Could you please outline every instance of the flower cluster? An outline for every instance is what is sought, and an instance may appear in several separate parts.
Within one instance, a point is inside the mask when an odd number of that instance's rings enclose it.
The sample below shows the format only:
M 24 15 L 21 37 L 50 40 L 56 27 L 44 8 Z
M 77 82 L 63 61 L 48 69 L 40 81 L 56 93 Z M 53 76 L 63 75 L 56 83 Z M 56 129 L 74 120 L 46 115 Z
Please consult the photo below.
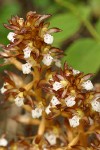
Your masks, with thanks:
M 62 69 L 58 72 L 53 72 L 53 75 L 47 81 L 47 82 L 42 84 L 42 86 L 48 95 L 48 100 L 49 102 L 45 110 L 47 117 L 51 117 L 50 118 L 60 115 L 67 117 L 67 118 L 71 127 L 76 127 L 80 125 L 81 120 L 84 120 L 84 116 L 85 118 L 86 116 L 89 121 L 90 113 L 92 114 L 96 112 L 100 112 L 100 100 L 99 102 L 100 94 L 98 93 L 96 93 L 94 87 L 92 83 L 89 79 L 92 75 L 92 74 L 83 75 L 85 74 L 81 72 L 73 69 L 74 68 L 69 67 L 65 62 L 64 68 Z M 40 83 L 41 85 L 42 81 L 42 79 Z
M 37 66 L 40 66 L 44 64 L 45 66 L 49 66 L 53 63 L 57 64 L 58 62 L 58 58 L 61 56 L 58 54 L 62 54 L 62 51 L 59 49 L 51 46 L 51 45 L 53 42 L 53 37 L 51 34 L 55 32 L 59 32 L 61 30 L 57 28 L 48 29 L 49 24 L 48 23 L 44 23 L 44 19 L 48 18 L 51 16 L 49 15 L 41 15 L 37 14 L 34 12 L 29 12 L 26 17 L 26 21 L 22 18 L 20 18 L 17 16 L 11 18 L 11 20 L 9 20 L 9 25 L 5 24 L 4 26 L 9 29 L 14 31 L 12 32 L 10 32 L 7 37 L 10 42 L 10 44 L 6 46 L 2 45 L 1 45 L 3 49 L 3 52 L 0 52 L 1 57 L 5 58 L 5 65 L 8 64 L 14 64 L 20 71 L 21 69 L 24 74 L 30 74 L 31 72 L 31 67 L 33 68 Z M 15 63 L 15 62 L 16 60 L 17 62 L 16 66 Z M 18 63 L 18 61 L 20 66 L 17 65 Z M 22 62 L 24 61 L 25 63 L 23 64 Z
M 62 31 L 57 28 L 49 28 L 49 23 L 44 21 L 46 19 L 50 17 L 50 15 L 41 15 L 34 12 L 28 12 L 26 16 L 26 20 L 17 16 L 13 17 L 9 21 L 9 25 L 5 24 L 3 25 L 8 29 L 13 30 L 13 32 L 10 32 L 7 37 L 10 42 L 7 46 L 1 44 L 3 51 L 0 52 L 0 57 L 5 59 L 2 65 L 13 64 L 19 72 L 18 74 L 13 73 L 9 71 L 5 71 L 6 75 L 4 79 L 5 81 L 1 89 L 1 93 L 5 95 L 5 99 L 12 103 L 14 102 L 17 106 L 27 110 L 31 113 L 31 119 L 36 120 L 39 126 L 38 130 L 37 135 L 33 137 L 33 141 L 28 142 L 25 148 L 36 150 L 68 150 L 75 150 L 73 149 L 82 150 L 88 150 L 89 146 L 91 150 L 96 147 L 99 148 L 98 142 L 100 139 L 99 134 L 100 100 L 100 93 L 96 92 L 94 87 L 90 79 L 93 75 L 91 74 L 84 75 L 84 73 L 80 71 L 76 70 L 71 67 L 65 62 L 63 67 L 62 67 L 60 59 L 63 55 L 63 51 L 58 48 L 52 46 L 54 39 L 52 33 Z M 89 137 L 94 133 L 96 141 L 89 142 Z M 82 135 L 87 142 L 82 142 Z M 62 120 L 63 124 L 59 123 L 59 119 Z M 18 142 L 16 148 L 20 148 Z M 0 145 L 6 147 L 7 144 Z M 21 146 L 23 147 L 23 142 Z

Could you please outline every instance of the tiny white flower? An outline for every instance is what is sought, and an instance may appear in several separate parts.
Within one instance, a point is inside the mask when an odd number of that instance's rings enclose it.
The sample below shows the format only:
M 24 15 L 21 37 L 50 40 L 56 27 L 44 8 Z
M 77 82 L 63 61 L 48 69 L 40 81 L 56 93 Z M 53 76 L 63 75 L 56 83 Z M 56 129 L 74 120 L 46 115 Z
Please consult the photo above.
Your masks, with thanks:
M 24 103 L 24 98 L 19 96 L 18 96 L 14 99 L 16 105 L 19 107 L 21 107 Z
M 90 116 L 89 119 L 90 125 L 93 125 L 94 122 L 92 118 Z
M 49 150 L 48 147 L 47 149 L 45 144 L 43 145 L 42 146 L 42 150 Z
M 55 63 L 56 66 L 60 68 L 61 66 L 61 60 L 56 60 Z
M 50 144 L 51 145 L 55 145 L 56 144 L 57 136 L 52 132 L 48 132 L 44 134 L 44 135 L 46 139 Z
M 28 61 L 27 63 L 22 65 L 22 68 L 23 74 L 29 74 L 31 72 L 31 68 L 32 66 Z
M 8 40 L 11 40 L 9 41 L 14 42 L 14 38 L 15 40 L 14 36 L 17 35 L 13 32 L 9 32 L 9 34 L 7 36 Z
M 3 147 L 7 146 L 8 142 L 5 138 L 0 138 L 0 146 L 4 146 Z
M 70 119 L 69 120 L 70 126 L 73 127 L 77 127 L 79 124 L 80 117 L 76 115 L 74 116 Z
M 51 109 L 50 111 L 51 106 L 49 105 L 48 105 L 45 110 L 45 111 L 47 115 L 51 113 Z
M 57 91 L 62 88 L 63 88 L 63 85 L 59 82 L 55 81 L 53 85 L 53 90 Z
M 75 105 L 76 101 L 75 103 L 75 97 L 73 96 L 67 96 L 69 97 L 65 98 L 65 102 L 68 107 L 73 107 L 71 106 Z
M 98 97 L 96 98 L 95 99 L 91 101 L 92 108 L 95 112 L 96 111 L 100 113 L 100 101 L 97 100 L 100 99 L 100 97 Z
M 53 60 L 53 57 L 49 54 L 45 54 L 42 60 L 42 61 L 46 66 L 50 66 Z
M 34 108 L 36 109 L 32 110 L 32 118 L 35 118 L 33 119 L 38 118 L 42 116 L 42 113 L 43 109 L 41 108 Z
M 4 87 L 9 84 L 6 82 L 3 84 L 3 86 L 0 90 L 3 95 L 7 90 L 8 89 Z
M 18 23 L 21 25 L 19 26 L 23 26 L 24 20 L 25 19 L 21 18 L 18 20 Z
M 60 101 L 56 98 L 58 97 L 53 96 L 51 100 L 51 104 L 54 106 L 58 105 L 59 103 L 60 105 Z
M 24 58 L 26 59 L 30 57 L 31 51 L 32 51 L 30 47 L 27 47 L 23 50 L 24 54 Z
M 45 34 L 44 37 L 44 42 L 48 44 L 52 44 L 54 39 L 52 35 L 48 34 Z
M 73 70 L 73 75 L 76 75 L 80 73 L 80 71 L 78 70 L 73 69 L 72 72 Z
M 93 85 L 91 81 L 90 80 L 86 80 L 88 81 L 83 82 L 82 87 L 87 90 L 92 90 L 93 89 Z

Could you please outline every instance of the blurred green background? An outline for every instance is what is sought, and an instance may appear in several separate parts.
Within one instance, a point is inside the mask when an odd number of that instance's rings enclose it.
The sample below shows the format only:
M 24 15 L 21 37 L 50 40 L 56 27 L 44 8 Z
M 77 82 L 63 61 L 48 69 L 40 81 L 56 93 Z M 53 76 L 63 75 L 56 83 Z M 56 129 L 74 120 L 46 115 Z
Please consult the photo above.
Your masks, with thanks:
M 95 73 L 95 82 L 100 82 L 100 77 L 99 79 L 100 73 L 100 0 L 0 0 L 0 43 L 7 44 L 10 42 L 7 39 L 7 35 L 9 31 L 3 27 L 3 23 L 7 23 L 7 20 L 13 15 L 18 15 L 21 17 L 25 17 L 25 15 L 28 11 L 32 10 L 42 14 L 52 14 L 50 27 L 57 27 L 63 30 L 63 31 L 59 33 L 55 33 L 54 36 L 55 40 L 54 41 L 54 46 L 56 46 L 64 50 L 65 55 L 62 59 L 62 62 L 66 61 L 73 67 L 86 73 Z

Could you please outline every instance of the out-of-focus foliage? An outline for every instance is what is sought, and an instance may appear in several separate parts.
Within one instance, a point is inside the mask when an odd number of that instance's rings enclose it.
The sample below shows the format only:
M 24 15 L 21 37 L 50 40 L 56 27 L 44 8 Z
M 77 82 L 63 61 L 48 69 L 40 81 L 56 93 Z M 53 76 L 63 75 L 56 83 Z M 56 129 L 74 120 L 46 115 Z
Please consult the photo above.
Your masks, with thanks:
M 76 69 L 83 70 L 88 73 L 89 72 L 93 72 L 95 73 L 98 69 L 100 66 L 100 43 L 98 43 L 92 39 L 90 38 L 83 38 L 85 39 L 81 39 L 74 42 L 68 49 L 68 51 L 66 51 L 66 55 L 63 59 L 63 61 L 66 60 L 66 57 L 67 57 L 67 60 L 70 64 L 71 65 L 74 67 L 76 67 Z
M 55 24 L 55 26 L 61 27 L 63 30 L 63 32 L 56 35 L 55 38 L 55 44 L 58 45 L 64 42 L 64 43 L 69 39 L 74 37 L 72 36 L 77 36 L 78 33 L 79 35 L 78 39 L 72 40 L 74 41 L 69 44 L 71 45 L 66 45 L 65 50 L 65 54 L 66 54 L 62 60 L 63 62 L 66 61 L 71 65 L 77 69 L 87 73 L 90 72 L 95 73 L 99 70 L 100 66 L 100 59 L 99 61 L 100 55 L 100 21 L 99 19 L 100 15 L 97 11 L 98 9 L 98 12 L 100 7 L 100 3 L 98 0 L 94 1 L 94 0 L 91 1 L 87 0 L 86 3 L 81 1 L 82 2 L 76 1 L 76 4 L 75 1 L 68 0 L 70 1 L 60 0 L 56 0 L 58 4 L 62 6 L 64 8 L 66 8 L 66 14 L 65 12 L 52 18 L 51 21 L 51 25 L 54 24 Z M 84 27 L 85 28 L 84 32 L 81 33 L 79 33 L 79 28 L 81 31 Z M 83 33 L 86 32 L 86 35 Z M 63 25 L 62 23 L 63 21 Z
M 8 22 L 6 21 L 9 20 L 10 17 L 14 15 L 20 14 L 21 7 L 20 6 L 18 2 L 16 1 L 11 2 L 13 3 L 8 3 L 8 2 L 3 4 L 1 8 L 0 9 L 0 43 L 6 44 L 10 43 L 9 42 L 7 38 L 7 35 L 9 31 L 8 30 L 4 28 L 3 24 Z M 0 67 L 0 71 L 4 70 L 6 68 L 10 68 L 7 66 L 3 66 L 5 67 Z M 4 60 L 0 59 L 0 63 L 4 62 L 2 61 Z
M 60 11 L 63 11 L 61 6 L 58 5 L 55 1 L 56 0 L 33 0 L 33 4 L 35 5 L 37 11 L 38 10 L 40 13 L 42 10 L 42 13 L 55 14 Z
M 98 33 L 99 35 L 100 33 L 100 19 L 99 19 L 95 26 L 96 30 Z
M 64 13 L 63 15 L 61 14 L 57 15 L 50 20 L 51 22 L 51 26 L 59 27 L 59 28 L 63 31 L 57 34 L 55 32 L 54 39 L 55 37 L 54 45 L 59 46 L 63 41 L 71 36 L 79 30 L 80 26 L 80 22 L 73 14 L 68 12 L 69 13 Z
M 62 32 L 58 33 L 59 34 L 54 33 L 54 46 L 56 46 L 61 48 L 65 51 L 65 55 L 66 54 L 62 60 L 62 62 L 66 61 L 71 65 L 77 69 L 78 69 L 86 73 L 90 72 L 95 73 L 99 71 L 100 65 L 99 56 L 100 58 L 100 5 L 100 0 L 48 0 L 32 0 L 28 1 L 24 0 L 20 1 L 19 0 L 15 0 L 8 3 L 4 3 L 0 8 L 0 43 L 6 43 L 7 45 L 8 41 L 6 37 L 8 32 L 5 28 L 4 30 L 2 23 L 5 23 L 7 19 L 9 19 L 11 15 L 17 14 L 21 14 L 22 10 L 29 10 L 29 3 L 33 3 L 33 9 L 35 9 L 31 11 L 36 11 L 43 14 L 52 14 L 52 16 L 50 20 L 51 22 L 51 27 L 53 26 L 62 29 Z M 21 15 L 25 16 L 25 13 Z
M 15 1 L 11 3 L 7 3 L 3 4 L 3 5 L 0 9 L 0 43 L 8 44 L 6 43 L 8 43 L 7 36 L 8 31 L 4 28 L 3 23 L 7 23 L 7 19 L 8 21 L 10 17 L 14 15 L 20 14 L 20 5 Z

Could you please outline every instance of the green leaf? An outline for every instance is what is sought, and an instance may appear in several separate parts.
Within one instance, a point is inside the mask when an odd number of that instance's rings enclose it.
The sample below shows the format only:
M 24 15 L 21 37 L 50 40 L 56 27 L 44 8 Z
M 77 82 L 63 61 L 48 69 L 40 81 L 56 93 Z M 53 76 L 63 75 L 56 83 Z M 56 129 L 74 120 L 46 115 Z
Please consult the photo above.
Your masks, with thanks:
M 100 43 L 98 43 L 92 39 L 89 38 L 85 39 L 81 39 L 72 44 L 64 53 L 68 55 L 63 57 L 65 58 L 62 59 L 63 63 L 65 61 L 69 63 L 73 68 L 80 70 L 86 73 L 96 73 L 98 70 L 100 66 Z
M 77 6 L 80 14 L 83 20 L 84 19 L 89 19 L 91 12 L 91 7 L 88 5 L 81 5 L 83 4 Z
M 33 0 L 34 3 L 32 3 L 36 5 L 36 6 L 44 8 L 50 4 L 50 1 L 48 0 Z
M 64 40 L 69 38 L 71 36 L 76 32 L 77 32 L 80 27 L 80 22 L 77 17 L 76 17 L 71 13 L 62 13 L 64 14 L 55 15 L 57 16 L 53 17 L 50 19 L 51 25 L 50 27 L 57 27 L 63 30 L 62 32 L 56 33 L 54 35 L 54 45 L 58 46 L 59 45 L 60 45 L 63 40 L 64 42 Z
M 47 7 L 46 13 L 44 9 L 43 13 L 46 14 L 44 13 L 50 14 L 54 15 L 53 16 L 58 13 L 58 12 L 62 10 L 62 8 L 58 5 L 56 4 L 58 3 L 52 3 L 54 4 L 49 4 L 48 9 Z

